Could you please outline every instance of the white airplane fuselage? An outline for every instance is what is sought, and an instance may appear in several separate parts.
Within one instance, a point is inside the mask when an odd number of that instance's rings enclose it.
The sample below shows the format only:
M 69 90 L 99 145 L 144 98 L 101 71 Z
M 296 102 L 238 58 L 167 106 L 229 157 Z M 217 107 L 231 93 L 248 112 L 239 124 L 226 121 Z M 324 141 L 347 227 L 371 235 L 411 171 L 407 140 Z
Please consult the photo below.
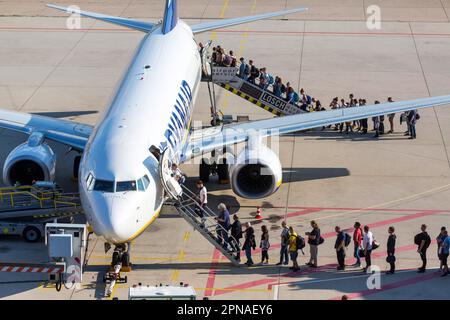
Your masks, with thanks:
M 149 150 L 151 146 L 172 149 L 174 156 L 172 160 L 176 162 L 189 134 L 189 128 L 193 112 L 193 107 L 201 78 L 201 58 L 190 27 L 181 21 L 169 34 L 162 34 L 159 28 L 146 35 L 140 44 L 135 55 L 109 105 L 89 140 L 80 165 L 79 188 L 84 211 L 95 233 L 111 243 L 124 243 L 132 240 L 145 230 L 158 215 L 163 204 L 163 190 L 158 171 L 159 162 Z M 130 190 L 133 180 L 137 190 Z

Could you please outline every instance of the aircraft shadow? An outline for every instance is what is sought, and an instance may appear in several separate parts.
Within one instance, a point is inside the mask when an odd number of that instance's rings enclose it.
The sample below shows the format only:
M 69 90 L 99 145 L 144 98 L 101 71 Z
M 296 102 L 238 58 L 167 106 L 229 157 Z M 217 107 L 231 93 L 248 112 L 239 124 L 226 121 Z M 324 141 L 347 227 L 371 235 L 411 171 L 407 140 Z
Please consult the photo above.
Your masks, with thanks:
M 94 110 L 90 111 L 72 111 L 52 112 L 38 112 L 34 113 L 34 112 L 31 114 L 55 118 L 66 118 L 80 116 L 87 115 L 96 114 L 99 112 L 97 111 Z

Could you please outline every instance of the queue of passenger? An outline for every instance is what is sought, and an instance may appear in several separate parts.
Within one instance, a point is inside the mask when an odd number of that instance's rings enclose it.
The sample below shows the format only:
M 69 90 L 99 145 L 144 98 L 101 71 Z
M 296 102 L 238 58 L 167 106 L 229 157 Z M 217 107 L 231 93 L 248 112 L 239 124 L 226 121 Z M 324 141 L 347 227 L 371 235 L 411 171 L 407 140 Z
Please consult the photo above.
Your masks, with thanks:
M 266 67 L 258 68 L 255 64 L 253 60 L 246 61 L 244 57 L 239 58 L 239 66 L 232 50 L 227 54 L 221 46 L 213 47 L 212 60 L 213 65 L 228 67 L 238 67 L 238 71 L 237 75 L 241 78 L 267 91 L 306 112 L 315 112 L 327 110 L 318 99 L 313 97 L 306 92 L 304 88 L 300 89 L 299 94 L 295 91 L 289 82 L 284 83 L 281 77 L 271 75 L 268 71 Z M 333 129 L 341 133 L 345 132 L 347 134 L 355 132 L 366 134 L 369 132 L 369 122 L 373 122 L 373 127 L 374 137 L 377 138 L 381 135 L 394 133 L 394 126 L 395 112 L 391 114 L 362 119 L 358 120 L 335 124 Z M 331 102 L 329 106 L 331 110 L 354 107 L 360 107 L 368 105 L 366 99 L 362 98 L 357 99 L 351 92 L 347 99 L 335 97 Z M 400 125 L 406 122 L 407 130 L 403 133 L 411 139 L 416 139 L 416 122 L 420 117 L 416 109 L 401 114 L 400 119 Z M 389 130 L 385 129 L 385 123 L 386 119 L 389 124 Z M 387 102 L 391 103 L 394 102 L 392 97 L 388 97 Z M 373 104 L 381 104 L 377 99 Z M 323 131 L 327 127 L 322 127 Z
M 294 230 L 293 226 L 287 226 L 286 221 L 281 222 L 279 261 L 276 265 L 288 265 L 290 260 L 293 265 L 289 268 L 295 272 L 300 271 L 299 256 L 299 251 L 305 255 L 303 248 L 309 245 L 309 260 L 305 265 L 310 268 L 314 269 L 319 267 L 319 248 L 325 241 L 317 222 L 310 221 L 311 230 L 305 233 L 305 238 Z M 336 237 L 334 244 L 337 261 L 337 271 L 344 271 L 347 267 L 346 262 L 347 250 L 353 242 L 353 256 L 357 261 L 349 267 L 358 268 L 362 267 L 361 258 L 364 258 L 365 264 L 361 271 L 368 273 L 372 271 L 372 252 L 380 247 L 368 224 L 362 227 L 361 222 L 354 222 L 352 236 L 339 226 L 335 227 Z M 252 252 L 257 248 L 256 232 L 250 221 L 242 224 L 237 214 L 233 215 L 233 223 L 231 223 L 230 214 L 225 204 L 221 203 L 218 206 L 218 214 L 216 219 L 220 228 L 217 229 L 218 241 L 225 248 L 229 248 L 236 253 L 236 259 L 240 262 L 240 250 L 244 251 L 247 259 L 245 263 L 248 267 L 254 265 Z M 446 228 L 442 227 L 436 239 L 438 249 L 437 253 L 440 261 L 440 268 L 443 278 L 449 274 L 448 259 L 450 248 L 450 239 Z M 414 238 L 414 243 L 417 247 L 417 251 L 423 264 L 416 270 L 420 273 L 426 272 L 427 264 L 427 251 L 432 242 L 427 232 L 427 226 L 423 224 L 420 231 Z M 386 246 L 386 261 L 389 265 L 388 275 L 394 274 L 396 270 L 396 259 L 395 255 L 397 238 L 394 227 L 390 226 L 387 230 L 388 236 Z M 269 232 L 266 225 L 262 225 L 259 246 L 261 253 L 261 265 L 269 265 L 269 250 L 270 246 Z M 241 248 L 241 239 L 244 240 Z M 199 193 L 199 203 L 201 197 Z

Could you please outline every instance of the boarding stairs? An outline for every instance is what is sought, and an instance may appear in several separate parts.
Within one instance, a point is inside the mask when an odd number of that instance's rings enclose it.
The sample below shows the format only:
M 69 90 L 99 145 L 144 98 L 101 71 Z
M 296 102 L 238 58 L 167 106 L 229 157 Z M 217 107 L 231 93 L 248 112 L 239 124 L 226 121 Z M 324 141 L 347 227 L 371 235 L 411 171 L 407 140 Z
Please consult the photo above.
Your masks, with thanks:
M 77 214 L 82 213 L 82 209 L 79 194 L 75 193 L 64 193 L 60 190 L 51 190 L 39 188 L 32 186 L 22 186 L 18 187 L 0 188 L 0 220 L 13 220 L 46 219 L 50 219 L 73 216 Z
M 171 205 L 177 210 L 178 214 L 182 217 L 197 231 L 227 258 L 231 261 L 234 266 L 239 266 L 240 261 L 236 258 L 240 252 L 240 246 L 238 241 L 230 235 L 228 231 L 219 224 L 217 220 L 217 216 L 211 209 L 206 206 L 201 207 L 197 200 L 197 195 L 183 185 L 178 184 L 171 174 L 167 155 L 168 155 L 167 149 L 161 156 L 160 164 L 159 168 L 160 172 L 161 181 L 166 192 L 166 205 Z
M 203 65 L 202 70 L 202 81 L 208 83 L 208 87 L 211 95 L 210 83 L 215 84 L 242 98 L 267 111 L 277 116 L 284 116 L 302 113 L 306 113 L 308 111 L 303 110 L 298 106 L 292 103 L 286 101 L 280 97 L 275 96 L 271 91 L 267 90 L 269 86 L 265 89 L 262 88 L 238 76 L 239 68 L 235 67 L 217 66 L 212 63 L 209 49 L 211 44 L 210 41 L 201 52 Z

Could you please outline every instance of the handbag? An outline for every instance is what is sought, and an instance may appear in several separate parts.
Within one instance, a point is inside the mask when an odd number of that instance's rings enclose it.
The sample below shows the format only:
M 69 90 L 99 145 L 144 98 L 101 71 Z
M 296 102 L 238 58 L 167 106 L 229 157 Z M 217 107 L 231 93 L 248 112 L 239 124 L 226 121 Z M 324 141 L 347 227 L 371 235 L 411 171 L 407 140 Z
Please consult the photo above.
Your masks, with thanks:
M 365 256 L 365 250 L 363 249 L 359 249 L 359 256 L 362 258 L 366 257 Z
M 395 263 L 396 259 L 397 258 L 393 255 L 388 255 L 386 258 L 386 262 L 389 263 Z
M 379 244 L 375 239 L 372 244 L 372 250 L 377 250 L 375 249 L 379 248 L 380 245 Z

